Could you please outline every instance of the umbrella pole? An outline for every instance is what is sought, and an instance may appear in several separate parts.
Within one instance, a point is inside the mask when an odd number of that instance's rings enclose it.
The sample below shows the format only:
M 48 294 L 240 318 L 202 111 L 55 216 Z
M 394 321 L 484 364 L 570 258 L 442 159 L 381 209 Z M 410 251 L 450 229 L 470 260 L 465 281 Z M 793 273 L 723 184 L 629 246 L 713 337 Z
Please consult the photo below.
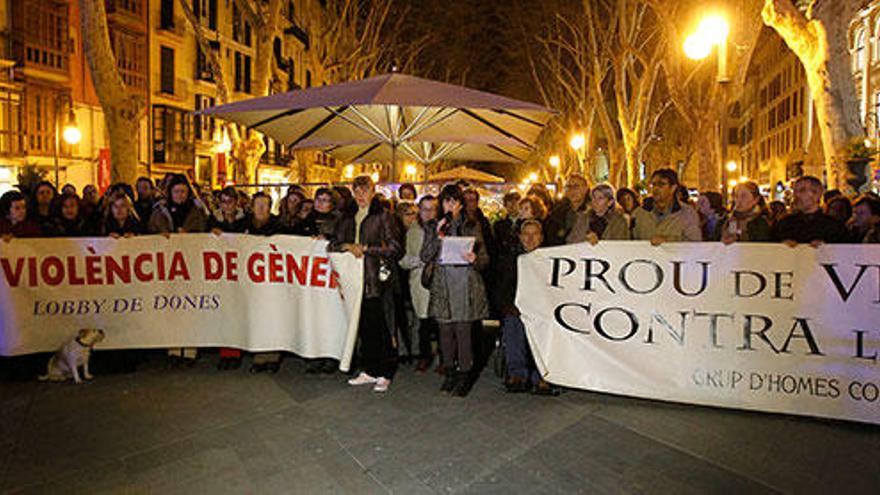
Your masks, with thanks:
M 392 153 L 391 154 L 391 159 L 390 182 L 392 183 L 396 182 L 396 161 L 397 147 L 397 143 L 392 143 L 391 149 Z

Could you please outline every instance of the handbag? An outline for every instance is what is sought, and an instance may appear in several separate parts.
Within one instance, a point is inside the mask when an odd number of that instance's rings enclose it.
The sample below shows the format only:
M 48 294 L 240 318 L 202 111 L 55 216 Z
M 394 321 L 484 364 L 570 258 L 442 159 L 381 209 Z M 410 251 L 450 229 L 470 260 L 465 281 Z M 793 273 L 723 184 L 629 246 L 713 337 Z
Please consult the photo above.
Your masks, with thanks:
M 434 270 L 436 269 L 436 262 L 428 262 L 424 267 L 421 274 L 421 284 L 423 288 L 430 290 L 434 274 Z

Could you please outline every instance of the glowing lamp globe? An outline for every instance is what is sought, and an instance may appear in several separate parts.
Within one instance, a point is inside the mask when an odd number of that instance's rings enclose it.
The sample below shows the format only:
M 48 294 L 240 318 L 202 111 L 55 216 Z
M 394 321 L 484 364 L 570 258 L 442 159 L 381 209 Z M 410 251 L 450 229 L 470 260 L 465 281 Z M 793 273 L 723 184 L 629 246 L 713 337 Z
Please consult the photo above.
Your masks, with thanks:
M 62 136 L 65 142 L 71 145 L 77 145 L 81 140 L 82 136 L 81 132 L 77 127 L 72 125 L 67 125 L 63 130 Z
M 687 37 L 684 43 L 683 48 L 686 56 L 693 60 L 700 60 L 704 59 L 710 55 L 712 47 L 711 42 L 703 36 L 701 32 L 698 32 Z
M 726 40 L 729 35 L 730 29 L 728 21 L 722 15 L 710 15 L 703 19 L 698 27 L 698 31 L 706 41 L 712 44 L 718 44 Z

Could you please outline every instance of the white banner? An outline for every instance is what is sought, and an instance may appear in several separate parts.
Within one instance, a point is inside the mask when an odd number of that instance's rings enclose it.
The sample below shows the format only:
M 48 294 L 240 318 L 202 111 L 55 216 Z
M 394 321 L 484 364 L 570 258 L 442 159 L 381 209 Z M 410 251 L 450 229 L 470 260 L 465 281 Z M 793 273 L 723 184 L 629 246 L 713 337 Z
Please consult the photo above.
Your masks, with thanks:
M 97 348 L 204 347 L 231 347 L 254 351 L 287 350 L 305 357 L 331 357 L 339 359 L 346 370 L 355 344 L 362 292 L 362 261 L 348 254 L 326 253 L 327 242 L 292 236 L 261 237 L 238 235 L 187 234 L 183 235 L 138 237 L 127 239 L 94 238 L 82 239 L 14 239 L 8 243 L 0 242 L 0 356 L 55 350 L 75 336 L 78 328 L 103 328 L 107 337 Z
M 793 248 L 768 244 L 672 243 L 654 247 L 645 242 L 602 242 L 594 247 L 586 243 L 539 250 L 520 257 L 517 300 L 539 370 L 549 382 L 588 390 L 678 402 L 880 423 L 880 245 L 847 245 Z

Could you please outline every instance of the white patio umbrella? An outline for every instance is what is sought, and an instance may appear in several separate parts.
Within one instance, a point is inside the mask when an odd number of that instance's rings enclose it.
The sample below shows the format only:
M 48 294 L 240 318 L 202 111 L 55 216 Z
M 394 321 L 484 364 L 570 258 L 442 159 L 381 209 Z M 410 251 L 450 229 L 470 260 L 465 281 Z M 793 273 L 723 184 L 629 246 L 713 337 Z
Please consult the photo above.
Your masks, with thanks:
M 399 151 L 425 164 L 442 159 L 485 161 L 521 161 L 526 157 L 544 126 L 555 112 L 542 106 L 468 88 L 395 73 L 362 80 L 312 88 L 236 102 L 203 110 L 199 114 L 212 116 L 242 125 L 265 134 L 291 149 L 320 149 L 345 161 L 389 160 L 394 164 Z

